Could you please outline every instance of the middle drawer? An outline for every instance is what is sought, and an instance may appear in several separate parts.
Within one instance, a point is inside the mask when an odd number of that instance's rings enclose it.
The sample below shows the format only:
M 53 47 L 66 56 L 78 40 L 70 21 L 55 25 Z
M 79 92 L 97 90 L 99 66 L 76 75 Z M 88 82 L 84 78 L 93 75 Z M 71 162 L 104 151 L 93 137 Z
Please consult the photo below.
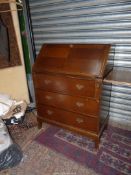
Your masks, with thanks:
M 36 92 L 36 97 L 37 103 L 42 104 L 48 105 L 63 109 L 74 112 L 83 113 L 81 114 L 97 116 L 99 115 L 99 102 L 94 99 L 86 99 L 79 97 L 75 97 L 73 96 L 60 94 L 56 93 L 48 92 L 42 90 L 38 90 L 38 88 Z

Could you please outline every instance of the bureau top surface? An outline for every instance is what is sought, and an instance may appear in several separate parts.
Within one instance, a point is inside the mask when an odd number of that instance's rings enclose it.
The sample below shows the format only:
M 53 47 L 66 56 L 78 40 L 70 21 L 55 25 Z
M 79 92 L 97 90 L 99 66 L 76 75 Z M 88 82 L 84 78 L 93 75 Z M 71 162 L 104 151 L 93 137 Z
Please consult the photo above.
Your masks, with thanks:
M 39 54 L 38 54 L 37 58 L 33 67 L 33 72 L 41 73 L 45 72 L 56 73 L 62 73 L 72 75 L 81 75 L 94 78 L 98 77 L 102 78 L 103 77 L 110 49 L 110 45 L 106 44 L 46 44 L 42 46 L 42 47 Z

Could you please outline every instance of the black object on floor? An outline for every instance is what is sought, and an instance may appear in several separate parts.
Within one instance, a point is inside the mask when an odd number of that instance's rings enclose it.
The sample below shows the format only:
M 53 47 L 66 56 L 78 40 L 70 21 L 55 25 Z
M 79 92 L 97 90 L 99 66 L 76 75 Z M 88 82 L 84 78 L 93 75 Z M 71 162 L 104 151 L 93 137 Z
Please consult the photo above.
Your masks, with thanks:
M 13 167 L 19 164 L 23 157 L 23 154 L 20 147 L 16 144 L 12 144 L 11 146 L 0 154 L 0 170 L 1 170 Z

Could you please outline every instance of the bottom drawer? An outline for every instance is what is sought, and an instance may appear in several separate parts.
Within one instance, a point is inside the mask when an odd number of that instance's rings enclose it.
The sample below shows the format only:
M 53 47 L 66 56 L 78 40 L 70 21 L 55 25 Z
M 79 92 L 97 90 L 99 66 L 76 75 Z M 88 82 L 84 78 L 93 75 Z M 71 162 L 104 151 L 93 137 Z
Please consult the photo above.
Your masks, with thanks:
M 48 106 L 44 105 L 38 105 L 37 111 L 39 116 L 50 120 L 53 121 L 57 121 L 55 122 L 61 123 L 66 125 L 71 126 L 88 131 L 97 132 L 98 132 L 98 118 L 85 116 L 77 114 L 72 112 L 68 112 L 63 110 Z

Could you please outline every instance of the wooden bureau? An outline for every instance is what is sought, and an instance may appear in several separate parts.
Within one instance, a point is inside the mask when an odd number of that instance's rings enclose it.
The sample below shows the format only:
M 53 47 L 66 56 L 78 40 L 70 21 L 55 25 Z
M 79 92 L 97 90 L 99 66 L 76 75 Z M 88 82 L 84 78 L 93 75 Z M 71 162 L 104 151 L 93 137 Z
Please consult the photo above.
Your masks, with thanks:
M 109 53 L 111 46 L 106 44 L 105 45 L 99 44 L 59 44 L 45 44 L 41 49 L 33 67 L 33 78 L 35 90 L 37 111 L 38 115 L 37 118 L 39 127 L 41 127 L 43 121 L 74 131 L 87 136 L 95 141 L 97 147 L 98 145 L 100 136 L 104 127 L 107 123 L 108 119 L 108 110 L 102 114 L 101 105 L 101 97 L 103 85 L 103 80 L 106 75 L 112 70 L 112 66 L 107 64 Z

